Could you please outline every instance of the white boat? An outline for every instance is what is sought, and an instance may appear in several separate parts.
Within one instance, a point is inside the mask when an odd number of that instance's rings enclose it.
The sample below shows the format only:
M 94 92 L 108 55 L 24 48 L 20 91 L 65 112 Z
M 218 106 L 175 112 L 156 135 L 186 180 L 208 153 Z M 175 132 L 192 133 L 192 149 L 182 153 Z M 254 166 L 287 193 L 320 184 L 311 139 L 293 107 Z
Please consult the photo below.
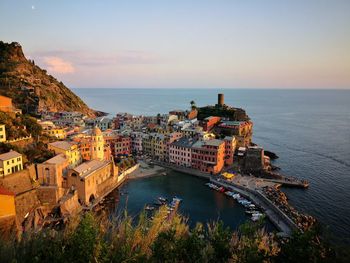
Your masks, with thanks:
M 232 197 L 233 198 L 236 200 L 237 200 L 241 197 L 240 194 L 233 194 Z
M 259 213 L 259 211 L 251 210 L 246 210 L 245 213 L 253 215 L 254 214 Z

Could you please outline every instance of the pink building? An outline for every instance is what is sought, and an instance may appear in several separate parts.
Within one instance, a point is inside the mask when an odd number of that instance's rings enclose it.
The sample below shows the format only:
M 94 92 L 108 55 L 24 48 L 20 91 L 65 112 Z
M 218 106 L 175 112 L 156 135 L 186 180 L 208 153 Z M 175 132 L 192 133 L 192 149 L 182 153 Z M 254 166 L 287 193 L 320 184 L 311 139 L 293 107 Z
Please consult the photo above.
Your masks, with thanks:
M 175 164 L 179 166 L 190 167 L 192 166 L 192 146 L 196 141 L 191 138 L 183 137 L 175 141 L 169 145 L 169 162 Z

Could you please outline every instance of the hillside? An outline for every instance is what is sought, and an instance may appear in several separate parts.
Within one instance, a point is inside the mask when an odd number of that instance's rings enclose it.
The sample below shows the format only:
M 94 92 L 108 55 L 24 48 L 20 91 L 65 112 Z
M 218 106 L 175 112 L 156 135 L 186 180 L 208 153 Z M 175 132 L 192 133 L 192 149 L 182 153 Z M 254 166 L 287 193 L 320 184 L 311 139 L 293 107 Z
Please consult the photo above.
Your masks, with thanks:
M 9 44 L 0 41 L 0 95 L 4 95 L 12 98 L 15 105 L 20 108 L 25 112 L 33 113 L 37 110 L 62 111 L 76 111 L 81 112 L 89 116 L 94 116 L 98 113 L 91 109 L 77 96 L 61 82 L 36 65 L 33 61 L 26 59 L 21 46 L 17 43 L 13 42 Z

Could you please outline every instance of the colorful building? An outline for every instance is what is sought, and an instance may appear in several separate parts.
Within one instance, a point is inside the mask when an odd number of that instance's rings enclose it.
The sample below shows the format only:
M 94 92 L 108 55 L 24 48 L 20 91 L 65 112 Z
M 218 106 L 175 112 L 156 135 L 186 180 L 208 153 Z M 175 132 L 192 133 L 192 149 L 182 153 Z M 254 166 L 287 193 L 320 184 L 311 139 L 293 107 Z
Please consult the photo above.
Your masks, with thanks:
M 0 186 L 0 219 L 10 216 L 14 216 L 16 215 L 15 202 L 15 193 L 12 192 L 3 187 Z
M 88 205 L 98 198 L 101 194 L 99 190 L 109 179 L 115 175 L 113 162 L 109 161 L 91 160 L 80 165 L 69 171 L 67 179 L 67 183 L 69 187 L 74 187 L 78 192 L 79 201 L 84 204 Z
M 234 155 L 236 148 L 236 141 L 235 137 L 231 136 L 227 136 L 224 138 L 225 148 L 225 165 L 228 166 L 233 164 L 234 160 Z
M 11 151 L 0 155 L 0 176 L 6 176 L 13 173 L 23 170 L 23 163 L 22 156 L 20 153 L 11 150 Z
M 188 137 L 183 137 L 179 139 L 170 144 L 169 149 L 169 162 L 175 164 L 179 166 L 190 167 L 192 166 L 192 145 L 197 141 L 193 139 Z
M 92 131 L 90 135 L 85 135 L 82 137 L 76 137 L 73 139 L 78 145 L 79 150 L 83 159 L 86 160 L 91 160 L 95 159 L 100 160 L 110 160 L 111 156 L 111 152 L 110 145 L 112 137 L 111 136 L 107 136 L 108 140 L 107 143 L 105 140 L 103 134 L 99 128 L 95 127 Z
M 42 163 L 37 165 L 37 179 L 40 185 L 37 191 L 39 198 L 42 203 L 47 203 L 55 205 L 58 201 L 64 194 L 64 190 L 67 186 L 67 175 L 69 167 L 69 161 L 63 153 L 62 153 Z
M 117 136 L 114 141 L 114 156 L 117 156 L 123 154 L 127 154 L 127 155 L 131 154 L 132 150 L 132 142 L 130 137 L 126 136 Z
M 21 110 L 14 107 L 12 103 L 12 99 L 8 97 L 0 95 L 0 111 L 6 112 L 9 113 L 21 113 Z
M 48 145 L 48 149 L 54 151 L 56 155 L 57 154 L 63 153 L 68 160 L 69 160 L 69 164 L 73 167 L 74 167 L 81 163 L 82 161 L 81 155 L 79 151 L 78 146 L 76 143 L 64 141 L 55 141 L 57 142 L 49 143 Z
M 5 126 L 4 124 L 0 124 L 0 142 L 5 142 L 6 140 L 6 131 Z
M 215 127 L 215 132 L 221 134 L 228 136 L 235 136 L 237 142 L 237 146 L 240 147 L 245 147 L 250 145 L 252 141 L 253 129 L 253 123 L 250 121 L 222 121 L 220 124 Z
M 47 128 L 42 130 L 42 133 L 47 135 L 51 137 L 56 137 L 58 139 L 65 139 L 66 137 L 66 132 L 63 128 L 59 128 L 55 127 L 56 128 Z
M 206 118 L 202 121 L 201 122 L 201 126 L 203 127 L 203 131 L 211 131 L 216 124 L 220 122 L 221 118 L 216 116 L 210 116 Z
M 192 149 L 192 167 L 201 171 L 205 173 L 216 174 L 220 173 L 224 166 L 225 150 L 225 143 L 220 140 L 215 139 L 211 140 L 203 141 L 200 140 L 193 144 Z

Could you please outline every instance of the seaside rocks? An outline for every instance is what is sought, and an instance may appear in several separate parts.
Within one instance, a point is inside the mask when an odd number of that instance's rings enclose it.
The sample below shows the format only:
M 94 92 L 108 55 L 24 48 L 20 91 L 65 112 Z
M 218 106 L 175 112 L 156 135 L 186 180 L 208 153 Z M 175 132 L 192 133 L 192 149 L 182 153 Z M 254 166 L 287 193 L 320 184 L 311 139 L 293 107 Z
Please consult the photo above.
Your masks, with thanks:
M 277 188 L 275 187 L 264 187 L 263 190 L 264 195 L 270 200 L 282 211 L 289 217 L 290 217 L 299 228 L 304 231 L 308 229 L 313 225 L 315 224 L 316 220 L 316 219 L 311 216 L 303 214 L 299 212 L 293 207 L 289 205 L 287 196 Z
M 273 152 L 265 150 L 264 151 L 264 155 L 267 156 L 272 160 L 278 159 L 280 157 L 278 155 Z

